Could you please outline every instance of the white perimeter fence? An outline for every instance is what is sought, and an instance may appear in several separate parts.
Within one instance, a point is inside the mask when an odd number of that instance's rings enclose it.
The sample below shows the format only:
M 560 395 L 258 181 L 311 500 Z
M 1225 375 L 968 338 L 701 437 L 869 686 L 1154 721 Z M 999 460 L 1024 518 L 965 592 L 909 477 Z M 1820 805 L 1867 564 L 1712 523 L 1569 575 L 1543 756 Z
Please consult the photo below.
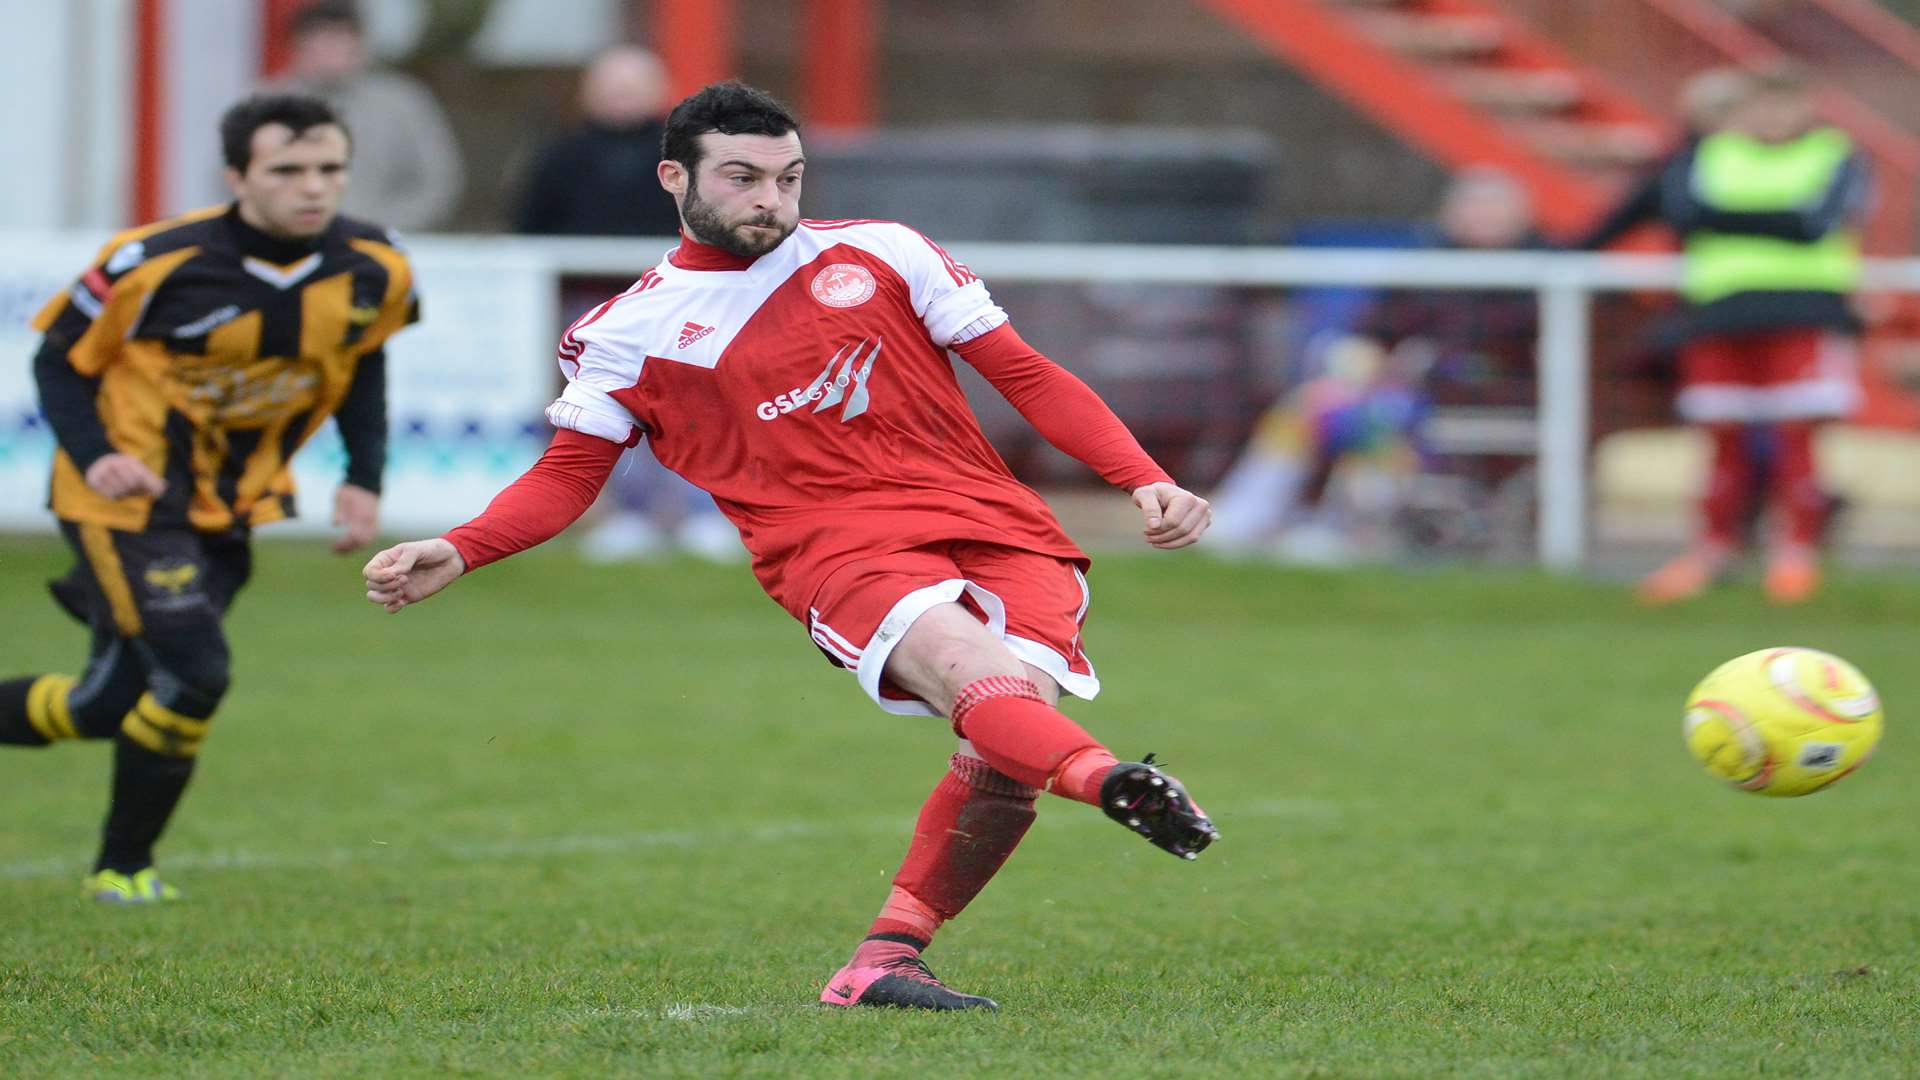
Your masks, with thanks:
M 539 415 L 554 391 L 559 279 L 567 275 L 639 276 L 673 243 L 664 239 L 554 239 L 433 236 L 410 240 L 426 318 L 390 345 L 390 405 L 396 427 L 383 516 L 389 529 L 443 529 L 469 516 L 537 457 L 548 436 Z M 1676 288 L 1681 268 L 1674 257 L 1547 253 L 964 243 L 951 246 L 955 256 L 993 284 L 1121 283 L 1264 288 L 1331 286 L 1449 290 L 1514 290 L 1535 293 L 1539 309 L 1537 432 L 1538 559 L 1548 568 L 1571 571 L 1584 562 L 1587 541 L 1591 310 L 1596 293 Z M 47 530 L 52 524 L 42 508 L 52 439 L 37 415 L 29 361 L 39 340 L 26 323 L 41 303 L 69 285 L 104 238 L 96 234 L 10 234 L 0 240 L 0 529 Z M 325 528 L 324 505 L 341 472 L 339 444 L 329 436 L 302 452 L 296 466 L 306 503 L 306 528 Z M 1920 293 L 1920 259 L 1871 261 L 1868 287 Z

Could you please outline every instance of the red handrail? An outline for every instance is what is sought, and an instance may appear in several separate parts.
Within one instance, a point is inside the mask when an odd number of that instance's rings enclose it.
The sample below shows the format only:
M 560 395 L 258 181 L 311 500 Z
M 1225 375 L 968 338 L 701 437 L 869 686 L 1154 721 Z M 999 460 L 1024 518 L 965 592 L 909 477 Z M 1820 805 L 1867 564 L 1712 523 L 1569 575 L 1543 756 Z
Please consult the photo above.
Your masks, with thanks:
M 1812 4 L 1846 25 L 1866 41 L 1878 46 L 1883 52 L 1920 72 L 1920 30 L 1878 4 L 1863 0 L 1809 0 Z
M 1336 14 L 1318 0 L 1200 0 L 1203 4 L 1293 67 L 1308 74 L 1438 162 L 1454 168 L 1487 164 L 1510 172 L 1533 193 L 1543 228 L 1565 234 L 1587 226 L 1605 198 L 1599 185 L 1537 153 L 1484 114 L 1457 99 L 1449 89 L 1420 66 L 1360 34 L 1344 14 Z
M 1678 125 L 1664 111 L 1650 106 L 1628 89 L 1572 55 L 1566 48 L 1530 23 L 1493 0 L 1425 0 L 1426 11 L 1480 15 L 1499 19 L 1503 25 L 1500 61 L 1524 68 L 1562 70 L 1577 80 L 1580 87 L 1579 113 L 1596 120 L 1641 123 L 1669 139 L 1678 135 Z

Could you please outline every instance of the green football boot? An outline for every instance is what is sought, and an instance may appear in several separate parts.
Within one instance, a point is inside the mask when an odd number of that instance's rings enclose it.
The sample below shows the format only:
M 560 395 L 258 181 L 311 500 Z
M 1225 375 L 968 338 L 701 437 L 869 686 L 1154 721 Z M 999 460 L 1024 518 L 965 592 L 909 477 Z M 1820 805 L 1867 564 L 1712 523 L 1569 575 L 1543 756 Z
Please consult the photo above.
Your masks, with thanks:
M 83 883 L 83 896 L 94 901 L 116 904 L 151 904 L 177 900 L 181 897 L 178 890 L 162 881 L 154 868 L 148 867 L 130 875 L 110 870 L 100 870 L 87 877 Z

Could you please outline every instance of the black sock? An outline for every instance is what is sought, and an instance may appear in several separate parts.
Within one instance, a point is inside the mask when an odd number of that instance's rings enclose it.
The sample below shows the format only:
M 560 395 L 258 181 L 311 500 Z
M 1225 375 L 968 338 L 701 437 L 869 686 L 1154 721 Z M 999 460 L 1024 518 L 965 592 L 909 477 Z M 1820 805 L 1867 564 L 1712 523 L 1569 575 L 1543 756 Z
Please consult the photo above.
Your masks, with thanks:
M 50 741 L 38 732 L 28 720 L 27 707 L 28 691 L 39 676 L 26 677 L 0 681 L 0 744 L 28 746 L 45 746 Z
M 101 851 L 95 867 L 130 874 L 153 864 L 152 848 L 163 831 L 185 791 L 196 761 L 193 757 L 176 757 L 155 753 L 123 734 L 116 735 L 112 801 L 105 825 Z

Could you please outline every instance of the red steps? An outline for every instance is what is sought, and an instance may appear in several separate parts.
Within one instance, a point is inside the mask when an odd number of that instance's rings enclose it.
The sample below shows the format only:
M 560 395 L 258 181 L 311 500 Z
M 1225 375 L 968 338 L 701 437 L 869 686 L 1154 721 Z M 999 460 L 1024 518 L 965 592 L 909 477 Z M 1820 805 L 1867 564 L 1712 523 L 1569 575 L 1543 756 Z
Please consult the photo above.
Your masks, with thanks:
M 1599 214 L 1624 177 L 1653 161 L 1673 138 L 1673 124 L 1575 62 L 1553 43 L 1495 5 L 1477 0 L 1200 0 L 1206 7 L 1449 169 L 1491 165 L 1511 172 L 1531 191 L 1544 229 L 1563 236 L 1577 231 Z

